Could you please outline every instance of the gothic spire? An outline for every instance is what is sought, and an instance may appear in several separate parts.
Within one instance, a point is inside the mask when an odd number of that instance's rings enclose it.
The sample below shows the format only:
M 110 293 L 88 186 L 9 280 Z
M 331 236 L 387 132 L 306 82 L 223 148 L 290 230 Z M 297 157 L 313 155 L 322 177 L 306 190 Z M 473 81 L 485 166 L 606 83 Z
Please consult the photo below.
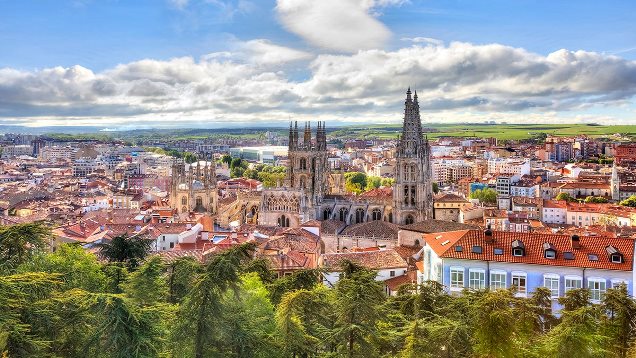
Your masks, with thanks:
M 415 93 L 414 101 L 411 97 L 411 89 L 409 87 L 406 93 L 402 135 L 398 145 L 398 155 L 408 157 L 414 157 L 422 155 L 425 145 L 422 132 L 421 120 L 419 110 L 419 105 L 417 101 L 417 94 Z
M 306 122 L 305 124 L 305 128 L 303 144 L 306 150 L 312 149 L 311 148 L 311 131 L 310 122 Z

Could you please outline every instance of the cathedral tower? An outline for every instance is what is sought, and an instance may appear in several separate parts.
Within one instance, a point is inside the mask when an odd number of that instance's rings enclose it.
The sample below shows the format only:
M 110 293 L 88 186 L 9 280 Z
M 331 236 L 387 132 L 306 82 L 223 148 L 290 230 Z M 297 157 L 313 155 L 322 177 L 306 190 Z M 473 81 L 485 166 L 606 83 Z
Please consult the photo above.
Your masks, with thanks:
M 423 137 L 417 93 L 411 98 L 412 93 L 409 87 L 406 95 L 402 135 L 398 140 L 396 151 L 396 159 L 395 182 L 393 190 L 394 210 L 394 223 L 406 225 L 428 219 L 432 219 L 433 198 L 432 189 L 432 170 L 430 162 L 430 147 L 427 139 Z

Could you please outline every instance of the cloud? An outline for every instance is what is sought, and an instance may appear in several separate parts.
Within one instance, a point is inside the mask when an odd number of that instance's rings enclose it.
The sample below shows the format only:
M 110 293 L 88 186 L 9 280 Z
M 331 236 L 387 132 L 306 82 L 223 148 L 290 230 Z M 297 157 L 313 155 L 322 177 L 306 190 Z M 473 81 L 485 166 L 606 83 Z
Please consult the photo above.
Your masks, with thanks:
M 353 52 L 370 49 L 381 48 L 391 35 L 389 30 L 379 21 L 375 18 L 371 12 L 374 7 L 402 3 L 398 1 L 384 0 L 380 1 L 364 0 L 321 0 L 317 1 L 295 0 L 278 0 L 276 8 L 280 21 L 287 30 L 299 36 L 314 46 L 340 52 Z
M 284 63 L 311 59 L 313 55 L 307 52 L 294 49 L 274 44 L 267 40 L 261 39 L 257 39 L 241 43 L 239 46 L 245 56 L 250 62 L 261 65 L 267 65 L 284 64 Z
M 476 45 L 468 43 L 432 44 L 428 41 L 393 51 L 371 49 L 348 55 L 312 55 L 306 52 L 277 45 L 265 40 L 253 40 L 236 44 L 232 51 L 212 54 L 196 60 L 188 56 L 163 61 L 147 59 L 124 64 L 99 72 L 79 66 L 51 68 L 33 71 L 22 71 L 8 68 L 0 69 L 0 120 L 27 123 L 100 123 L 107 125 L 120 123 L 156 126 L 222 123 L 251 123 L 286 120 L 290 117 L 335 121 L 399 121 L 405 88 L 409 85 L 417 89 L 425 120 L 498 120 L 539 122 L 544 120 L 609 121 L 628 121 L 634 114 L 633 100 L 636 93 L 636 61 L 593 52 L 560 50 L 545 56 L 500 44 Z M 286 71 L 291 61 L 307 73 L 301 80 Z

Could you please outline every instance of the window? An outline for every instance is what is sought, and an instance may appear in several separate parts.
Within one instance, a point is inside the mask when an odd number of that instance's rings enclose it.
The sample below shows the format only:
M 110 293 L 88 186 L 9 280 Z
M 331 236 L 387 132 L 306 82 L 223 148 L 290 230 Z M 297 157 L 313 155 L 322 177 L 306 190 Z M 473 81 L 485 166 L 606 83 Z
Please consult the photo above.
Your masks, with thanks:
M 495 255 L 503 255 L 503 249 L 501 248 L 494 248 L 493 251 Z
M 174 248 L 175 243 L 174 242 L 170 242 L 169 246 L 170 248 Z
M 482 247 L 480 246 L 473 246 L 471 252 L 472 250 L 472 254 L 473 253 L 481 254 L 482 252 Z
M 527 283 L 526 279 L 527 279 L 526 273 L 520 272 L 513 272 L 511 275 L 512 279 L 511 281 L 512 283 L 512 287 L 515 287 L 517 291 L 517 294 L 525 296 L 527 292 Z
M 591 261 L 598 261 L 598 256 L 595 254 L 588 254 L 588 259 Z
M 614 289 L 618 288 L 622 285 L 628 286 L 626 285 L 628 285 L 627 281 L 620 279 L 612 279 L 611 282 L 611 287 Z
M 563 254 L 563 258 L 566 260 L 574 260 L 574 258 L 575 258 L 573 253 L 571 252 L 564 252 Z
M 548 288 L 551 292 L 551 297 L 554 298 L 558 298 L 559 296 L 559 277 L 558 275 L 550 274 L 546 274 L 548 275 L 544 275 L 544 287 Z
M 490 290 L 505 289 L 506 287 L 506 272 L 502 271 L 491 271 L 490 276 Z
M 458 245 L 459 246 L 455 246 L 455 251 L 457 252 L 461 252 L 463 251 L 463 247 Z
M 469 288 L 473 289 L 474 290 L 481 290 L 485 288 L 485 271 L 483 270 L 469 270 Z
M 588 285 L 590 292 L 590 297 L 592 301 L 601 301 L 604 297 L 606 290 L 606 280 L 599 278 L 589 278 L 588 281 Z
M 451 267 L 450 270 L 450 285 L 451 289 L 462 289 L 464 286 L 464 268 L 460 267 Z
M 565 294 L 569 291 L 574 289 L 578 289 L 582 288 L 582 278 L 577 276 L 566 276 L 565 279 Z
M 611 262 L 614 263 L 622 263 L 622 256 L 617 254 L 613 254 L 615 255 L 611 255 Z
M 556 252 L 552 250 L 546 250 L 545 253 L 545 258 L 551 259 L 555 259 L 556 257 Z
M 513 256 L 515 256 L 519 257 L 523 256 L 524 250 L 520 248 L 517 248 L 513 249 Z
M 390 277 L 394 277 L 395 275 L 395 271 L 393 270 L 391 270 L 389 274 L 390 274 Z

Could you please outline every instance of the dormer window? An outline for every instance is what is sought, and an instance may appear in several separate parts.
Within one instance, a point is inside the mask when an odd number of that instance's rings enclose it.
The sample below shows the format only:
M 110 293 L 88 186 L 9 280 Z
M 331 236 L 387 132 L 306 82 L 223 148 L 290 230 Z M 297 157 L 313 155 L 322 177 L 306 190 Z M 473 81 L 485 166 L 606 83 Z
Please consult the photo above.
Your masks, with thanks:
M 511 243 L 512 248 L 512 255 L 514 256 L 521 257 L 525 256 L 525 247 L 522 241 L 518 240 L 516 240 Z
M 544 243 L 543 245 L 544 253 L 544 257 L 548 259 L 555 259 L 556 257 L 556 250 L 554 246 L 550 243 Z
M 616 248 L 611 245 L 610 245 L 606 247 L 606 250 L 609 256 L 610 262 L 615 263 L 623 263 L 623 256 Z

